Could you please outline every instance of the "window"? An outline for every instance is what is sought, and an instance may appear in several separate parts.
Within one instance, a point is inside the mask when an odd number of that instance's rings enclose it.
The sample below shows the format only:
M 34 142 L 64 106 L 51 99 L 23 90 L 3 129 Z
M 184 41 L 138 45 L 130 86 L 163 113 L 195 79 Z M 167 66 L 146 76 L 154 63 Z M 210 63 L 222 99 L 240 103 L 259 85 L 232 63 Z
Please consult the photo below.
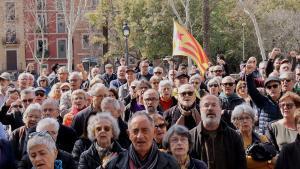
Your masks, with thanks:
M 46 15 L 45 13 L 41 13 L 37 14 L 37 32 L 40 33 L 44 32 L 45 33 L 47 29 L 45 28 L 47 28 L 47 24 Z
M 11 44 L 15 44 L 16 42 L 16 33 L 15 26 L 10 26 L 7 28 L 6 35 L 6 43 Z
M 88 34 L 84 34 L 83 36 L 82 34 L 82 48 L 84 49 L 88 49 L 90 47 L 89 40 L 89 35 Z
M 39 59 L 40 58 L 43 56 L 43 51 L 44 53 L 44 57 L 48 57 L 49 56 L 48 47 L 48 43 L 47 39 L 41 40 L 43 39 L 39 39 L 37 40 L 36 55 Z
M 36 0 L 37 8 L 37 10 L 45 10 L 46 4 L 45 0 Z
M 64 0 L 57 0 L 56 3 L 56 9 L 59 11 L 63 11 L 63 6 L 62 3 L 63 5 L 62 1 Z
M 15 19 L 15 3 L 13 2 L 6 2 L 6 20 L 9 21 L 14 21 Z
M 57 33 L 65 33 L 66 31 L 65 23 L 64 16 L 63 14 L 57 14 Z
M 60 58 L 66 58 L 67 40 L 65 39 L 60 39 L 58 40 L 57 41 L 57 57 Z

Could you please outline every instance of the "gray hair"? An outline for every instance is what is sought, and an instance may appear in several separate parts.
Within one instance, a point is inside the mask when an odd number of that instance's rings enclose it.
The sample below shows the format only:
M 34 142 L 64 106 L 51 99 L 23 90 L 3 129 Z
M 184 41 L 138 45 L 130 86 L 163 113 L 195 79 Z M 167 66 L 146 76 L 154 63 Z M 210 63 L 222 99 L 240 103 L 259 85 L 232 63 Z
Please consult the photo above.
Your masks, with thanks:
M 233 111 L 232 110 L 231 121 L 233 122 L 244 113 L 248 115 L 253 119 L 251 120 L 255 121 L 256 117 L 255 116 L 255 112 L 252 107 L 247 104 L 243 103 L 245 104 L 241 104 L 235 107 Z
M 172 82 L 169 80 L 162 80 L 161 82 L 160 80 L 159 87 L 159 91 L 160 91 L 162 87 L 166 86 L 166 85 L 172 88 Z
M 139 111 L 135 113 L 134 113 L 128 121 L 128 128 L 131 128 L 131 123 L 133 119 L 139 117 L 139 116 L 143 116 L 147 118 L 146 119 L 150 122 L 152 127 L 156 126 L 155 125 L 154 121 L 149 114 L 144 111 Z
M 71 72 L 69 76 L 69 80 L 72 78 L 70 77 L 75 77 L 73 76 L 77 77 L 82 80 L 83 78 L 81 74 L 79 73 L 81 72 L 73 71 L 75 72 Z
M 98 123 L 102 120 L 104 119 L 110 121 L 112 126 L 113 134 L 114 139 L 117 139 L 120 133 L 120 131 L 119 126 L 117 121 L 110 113 L 106 112 L 100 112 L 102 113 L 98 113 L 94 116 L 90 117 L 90 119 L 88 121 L 88 128 L 87 126 L 88 138 L 92 141 L 94 141 L 96 139 L 95 136 L 95 128 Z
M 26 72 L 22 72 L 24 73 L 19 74 L 18 79 L 19 80 L 26 76 L 26 78 L 28 78 L 28 74 Z
M 59 109 L 59 102 L 51 98 L 47 98 L 47 99 L 43 101 L 42 106 L 43 107 L 46 105 L 50 104 L 51 105 L 54 107 L 57 107 L 55 108 Z
M 195 79 L 199 79 L 201 83 L 202 79 L 201 81 L 201 76 L 198 74 L 196 74 L 190 77 L 192 78 L 189 79 L 189 83 L 190 82 Z
M 190 134 L 188 129 L 184 126 L 175 124 L 176 125 L 174 125 L 170 128 L 169 129 L 165 135 L 163 139 L 163 144 L 162 142 L 163 146 L 167 149 L 170 149 L 170 138 L 175 134 L 179 135 L 180 136 L 189 138 L 188 139 L 189 145 L 189 149 L 190 151 L 193 144 L 193 140 L 192 142 L 191 134 Z
M 94 94 L 97 93 L 97 91 L 103 89 L 108 90 L 106 86 L 105 85 L 100 83 L 97 83 L 93 85 L 90 89 L 88 93 L 92 96 L 96 95 Z
M 101 103 L 101 110 L 103 110 L 103 107 L 108 104 L 114 105 L 113 106 L 118 112 L 121 108 L 119 101 L 113 98 L 109 97 L 105 97 L 105 99 L 104 97 Z
M 53 139 L 50 135 L 51 134 L 45 133 L 45 135 L 38 135 L 40 134 L 35 135 L 30 138 L 29 139 L 27 143 L 27 150 L 28 154 L 30 151 L 29 151 L 31 147 L 38 145 L 42 145 L 46 146 L 48 150 L 52 152 L 56 150 L 57 150 L 55 141 Z
M 55 131 L 58 133 L 59 128 L 59 124 L 56 119 L 52 118 L 43 118 L 45 119 L 41 119 L 38 123 L 36 129 L 37 133 L 38 132 L 42 131 L 43 128 L 47 126 L 51 126 L 50 125 L 54 126 Z
M 220 85 L 220 80 L 219 82 L 218 78 L 215 77 L 215 78 L 210 79 L 207 84 L 207 86 L 211 85 L 212 84 L 218 84 L 219 87 Z
M 88 96 L 87 97 L 87 92 L 82 89 L 78 89 L 76 90 L 71 93 L 71 100 L 73 100 L 75 96 L 80 95 L 84 95 L 84 99 L 86 100 Z
M 60 73 L 69 73 L 66 66 L 62 66 L 58 68 L 57 72 Z
M 33 103 L 29 105 L 26 109 L 23 114 L 23 121 L 25 121 L 28 115 L 28 113 L 32 112 L 33 111 L 39 111 L 41 115 L 42 113 L 42 111 L 41 106 L 37 103 Z
M 49 84 L 49 80 L 47 76 L 39 76 L 37 80 L 38 87 L 39 85 L 40 87 L 40 82 L 43 78 L 44 79 L 48 82 L 46 83 Z
M 33 94 L 35 97 L 35 93 L 33 89 L 34 88 L 28 88 L 26 89 L 25 89 L 20 92 L 20 96 L 28 95 L 29 94 Z
M 35 80 L 34 74 L 33 76 L 32 74 L 27 72 L 28 73 L 26 73 L 28 78 L 33 78 L 31 79 Z

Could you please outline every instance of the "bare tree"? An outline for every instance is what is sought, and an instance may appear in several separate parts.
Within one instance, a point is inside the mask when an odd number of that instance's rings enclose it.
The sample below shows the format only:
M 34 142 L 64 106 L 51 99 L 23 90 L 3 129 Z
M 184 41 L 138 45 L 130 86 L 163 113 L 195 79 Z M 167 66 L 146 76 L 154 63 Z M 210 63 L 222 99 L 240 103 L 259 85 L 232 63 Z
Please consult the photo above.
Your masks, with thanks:
M 67 67 L 68 67 L 68 71 L 72 72 L 73 58 L 73 35 L 79 22 L 82 18 L 86 12 L 87 4 L 88 4 L 88 0 L 56 0 L 61 6 L 62 11 L 64 16 L 66 28 L 67 28 L 67 58 L 68 62 Z

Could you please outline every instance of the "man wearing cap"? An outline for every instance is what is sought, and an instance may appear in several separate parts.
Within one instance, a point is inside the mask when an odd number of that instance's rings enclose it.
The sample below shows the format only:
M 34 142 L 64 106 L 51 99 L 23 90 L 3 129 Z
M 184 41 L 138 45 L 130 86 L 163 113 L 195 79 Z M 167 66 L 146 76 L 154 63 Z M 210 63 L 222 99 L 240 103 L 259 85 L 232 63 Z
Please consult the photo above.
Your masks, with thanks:
M 286 92 L 289 91 L 293 92 L 293 89 L 296 81 L 295 80 L 295 73 L 291 72 L 283 72 L 285 73 L 281 73 L 279 78 L 281 81 L 282 88 L 282 92 Z
M 255 104 L 256 105 L 258 110 L 259 128 L 259 133 L 264 134 L 267 128 L 267 125 L 271 122 L 282 118 L 282 115 L 279 108 L 278 101 L 282 95 L 281 90 L 281 83 L 279 78 L 271 76 L 266 79 L 264 83 L 265 88 L 267 95 L 267 96 L 262 95 L 257 89 L 254 80 L 251 68 L 247 63 L 245 73 L 246 71 L 246 80 L 248 92 L 252 100 Z
M 141 61 L 139 66 L 140 70 L 141 71 L 137 73 L 137 79 L 140 80 L 144 79 L 149 81 L 152 76 L 153 75 L 149 73 L 148 68 L 149 70 L 149 65 L 148 61 L 144 60 L 142 61 Z
M 37 87 L 37 89 L 36 87 L 34 91 L 35 93 L 35 97 L 34 101 L 35 103 L 39 103 L 41 106 L 43 103 L 43 102 L 46 98 L 46 91 L 45 89 L 41 87 Z
M 111 64 L 106 64 L 105 67 L 105 72 L 102 76 L 102 77 L 105 81 L 105 86 L 108 87 L 109 87 L 111 81 L 115 80 L 116 78 L 117 80 L 117 76 L 113 71 L 113 65 Z
M 127 82 L 128 83 L 123 84 L 119 89 L 119 98 L 122 102 L 129 94 L 130 89 L 131 84 L 136 78 L 135 72 L 133 68 L 129 67 L 126 70 L 126 76 L 125 74 Z
M 8 86 L 10 82 L 10 74 L 7 72 L 3 72 L 0 76 L 0 105 L 2 105 L 4 103 L 7 89 L 8 89 Z

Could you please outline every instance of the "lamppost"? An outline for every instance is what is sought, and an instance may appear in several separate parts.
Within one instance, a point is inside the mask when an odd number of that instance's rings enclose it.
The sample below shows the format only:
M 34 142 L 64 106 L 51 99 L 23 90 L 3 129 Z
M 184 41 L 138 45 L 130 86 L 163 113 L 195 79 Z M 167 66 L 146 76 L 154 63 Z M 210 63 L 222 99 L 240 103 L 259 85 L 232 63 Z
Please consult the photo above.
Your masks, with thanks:
M 125 21 L 123 25 L 123 34 L 125 37 L 125 53 L 126 65 L 129 66 L 129 58 L 128 43 L 128 38 L 130 33 L 130 29 L 126 21 Z
M 245 60 L 245 29 L 246 23 L 242 23 L 243 31 L 242 37 L 243 49 L 243 60 Z

